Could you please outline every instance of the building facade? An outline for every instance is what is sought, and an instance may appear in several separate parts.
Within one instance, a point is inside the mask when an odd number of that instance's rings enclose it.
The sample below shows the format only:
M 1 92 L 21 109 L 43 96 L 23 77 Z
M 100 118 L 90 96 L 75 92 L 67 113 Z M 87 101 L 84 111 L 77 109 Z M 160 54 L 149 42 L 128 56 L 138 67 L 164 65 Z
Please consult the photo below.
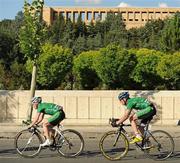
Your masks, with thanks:
M 180 8 L 117 8 L 119 7 L 111 8 L 100 8 L 72 7 L 52 7 L 54 8 L 48 7 L 44 7 L 43 10 L 43 17 L 44 21 L 46 21 L 48 25 L 50 25 L 54 22 L 61 13 L 65 18 L 65 19 L 70 18 L 75 23 L 77 19 L 79 15 L 80 15 L 83 21 L 87 24 L 91 22 L 92 21 L 94 22 L 98 20 L 103 21 L 106 17 L 108 13 L 112 12 L 115 14 L 121 13 L 124 21 L 126 25 L 127 29 L 135 27 L 140 27 L 145 25 L 147 21 L 155 20 L 160 19 L 164 19 L 171 16 L 177 12 L 180 12 Z

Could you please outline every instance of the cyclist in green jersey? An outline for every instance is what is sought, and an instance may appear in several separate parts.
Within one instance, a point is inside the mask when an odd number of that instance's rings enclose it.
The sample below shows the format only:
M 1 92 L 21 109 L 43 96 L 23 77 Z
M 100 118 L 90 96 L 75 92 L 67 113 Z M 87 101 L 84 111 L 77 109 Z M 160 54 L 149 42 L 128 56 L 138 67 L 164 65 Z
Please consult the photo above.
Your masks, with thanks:
M 51 129 L 59 123 L 65 118 L 65 114 L 63 110 L 63 107 L 52 103 L 46 103 L 42 102 L 42 98 L 40 97 L 34 97 L 33 99 L 32 97 L 32 102 L 33 108 L 37 110 L 37 112 L 33 121 L 30 126 L 30 127 L 36 124 L 38 124 L 43 121 L 43 128 L 44 134 L 46 138 L 46 141 L 40 146 L 48 146 L 52 144 L 53 142 L 50 135 L 51 135 L 53 130 Z M 46 114 L 46 115 L 50 115 L 52 116 L 44 120 L 44 115 Z
M 133 143 L 142 141 L 142 137 L 141 133 L 138 128 L 137 125 L 136 121 L 139 119 L 143 120 L 140 122 L 146 123 L 147 121 L 152 119 L 152 118 L 156 113 L 156 109 L 153 104 L 148 101 L 147 99 L 140 97 L 130 98 L 128 92 L 123 92 L 119 94 L 118 98 L 121 104 L 126 106 L 125 112 L 123 116 L 117 121 L 115 125 L 118 125 L 122 123 L 129 118 L 132 128 L 135 134 L 135 135 L 134 139 L 130 142 L 131 144 Z

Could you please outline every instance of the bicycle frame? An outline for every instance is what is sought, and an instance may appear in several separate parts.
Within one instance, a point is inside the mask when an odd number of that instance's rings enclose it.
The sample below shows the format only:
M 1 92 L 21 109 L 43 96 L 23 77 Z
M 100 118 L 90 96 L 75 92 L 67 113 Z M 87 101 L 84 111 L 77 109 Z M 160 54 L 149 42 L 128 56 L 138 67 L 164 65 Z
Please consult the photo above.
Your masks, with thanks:
M 157 141 L 148 129 L 149 127 L 149 123 L 147 123 L 144 128 L 145 128 L 143 136 L 143 140 L 142 140 L 141 144 L 137 143 L 134 144 L 141 149 L 143 152 L 144 148 L 143 149 L 145 141 L 147 139 L 147 135 L 151 135 L 151 136 L 157 143 L 158 145 L 159 143 Z M 128 124 L 128 125 L 122 124 L 118 129 L 118 131 L 117 129 L 118 134 L 113 145 L 114 147 L 118 141 L 119 137 L 121 134 L 122 133 L 124 133 L 127 137 L 128 139 L 129 137 L 129 136 L 127 132 L 124 128 L 124 127 L 128 127 L 132 125 Z

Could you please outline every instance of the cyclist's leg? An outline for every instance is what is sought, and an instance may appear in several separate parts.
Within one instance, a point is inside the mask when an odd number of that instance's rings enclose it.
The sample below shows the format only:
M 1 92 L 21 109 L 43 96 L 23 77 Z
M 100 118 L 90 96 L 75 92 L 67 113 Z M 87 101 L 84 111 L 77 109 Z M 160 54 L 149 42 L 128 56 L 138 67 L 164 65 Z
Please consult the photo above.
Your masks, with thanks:
M 132 128 L 135 135 L 137 134 L 141 134 L 138 132 L 137 123 L 136 122 L 138 119 L 135 113 L 134 113 L 132 114 L 131 114 L 129 118 L 131 125 Z
M 46 138 L 46 139 L 50 139 L 49 131 L 51 127 L 52 129 L 52 125 L 48 122 L 48 119 L 44 119 L 43 123 L 43 127 L 44 135 Z
M 144 127 L 147 123 L 148 122 L 149 122 L 154 118 L 152 117 L 156 114 L 154 114 L 154 111 L 150 106 L 145 109 L 138 112 L 137 111 L 137 116 L 140 121 L 141 119 L 141 122 L 140 123 L 145 125 L 143 126 L 141 125 L 140 124 L 139 129 L 143 136 L 144 132 Z
M 55 133 L 55 130 L 52 128 L 61 122 L 65 117 L 65 114 L 63 110 L 60 110 L 60 111 L 56 113 L 51 117 L 48 119 L 48 121 L 51 125 L 52 127 L 50 131 L 51 138 L 52 137 L 53 137 Z
M 59 111 L 57 112 L 53 115 L 47 119 L 44 120 L 43 125 L 44 134 L 46 138 L 46 141 L 41 145 L 44 146 L 53 144 L 53 134 L 54 132 L 52 128 L 56 125 L 62 120 L 64 119 L 65 115 L 63 111 Z
M 130 120 L 132 128 L 135 134 L 135 136 L 131 142 L 130 140 L 130 144 L 137 143 L 137 142 L 141 142 L 143 140 L 142 137 L 141 132 L 139 132 L 137 125 L 137 123 L 136 123 L 138 119 L 137 115 L 135 113 L 134 115 L 130 117 Z
M 52 125 L 50 126 L 55 126 L 61 122 L 65 117 L 65 114 L 63 110 L 59 110 L 61 111 L 56 112 L 52 117 L 48 118 L 48 122 Z
M 48 119 L 44 119 L 43 124 L 43 129 L 45 138 L 46 136 L 46 141 L 42 144 L 41 145 L 42 147 L 51 145 L 53 142 L 50 137 L 50 133 L 49 132 L 50 128 L 52 128 L 52 126 L 48 121 Z

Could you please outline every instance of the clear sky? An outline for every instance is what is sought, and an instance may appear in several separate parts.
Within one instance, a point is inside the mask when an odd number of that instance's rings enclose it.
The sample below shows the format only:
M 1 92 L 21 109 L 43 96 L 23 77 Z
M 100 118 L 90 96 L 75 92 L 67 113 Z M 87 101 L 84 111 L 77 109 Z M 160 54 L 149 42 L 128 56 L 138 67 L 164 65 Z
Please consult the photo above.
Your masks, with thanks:
M 180 9 L 180 0 L 45 0 L 45 5 L 48 6 L 84 6 L 89 7 L 93 6 L 109 7 L 118 7 L 116 6 L 123 7 L 179 7 Z M 17 12 L 22 10 L 24 2 L 24 0 L 0 0 L 0 20 L 7 19 L 14 19 L 15 15 L 16 17 Z M 33 1 L 31 0 L 27 1 L 29 2 Z

